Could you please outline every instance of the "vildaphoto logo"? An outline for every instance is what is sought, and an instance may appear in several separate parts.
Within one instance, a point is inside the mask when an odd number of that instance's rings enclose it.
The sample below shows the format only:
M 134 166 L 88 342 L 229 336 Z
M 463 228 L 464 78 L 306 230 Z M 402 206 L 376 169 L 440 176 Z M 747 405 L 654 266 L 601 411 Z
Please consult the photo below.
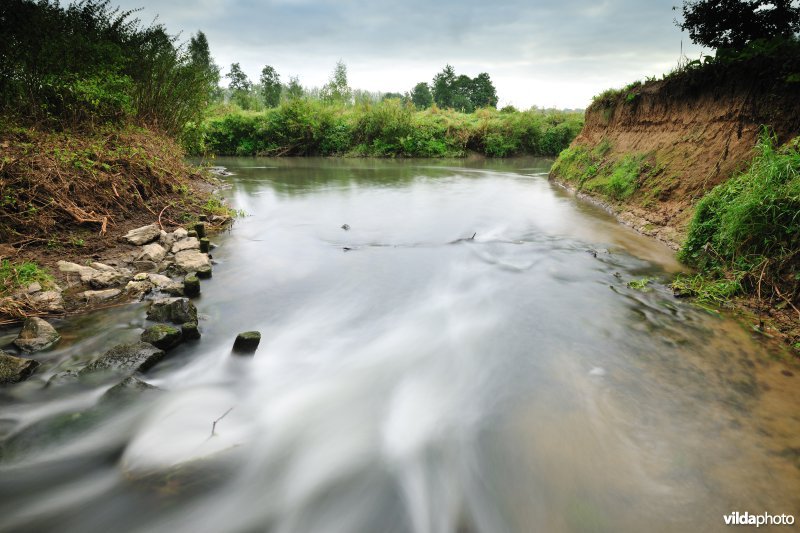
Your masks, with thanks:
M 723 516 L 725 525 L 749 525 L 758 527 L 764 525 L 794 525 L 795 519 L 793 515 L 786 514 L 772 515 L 766 512 L 759 514 L 751 514 L 748 512 L 741 513 L 737 511 Z

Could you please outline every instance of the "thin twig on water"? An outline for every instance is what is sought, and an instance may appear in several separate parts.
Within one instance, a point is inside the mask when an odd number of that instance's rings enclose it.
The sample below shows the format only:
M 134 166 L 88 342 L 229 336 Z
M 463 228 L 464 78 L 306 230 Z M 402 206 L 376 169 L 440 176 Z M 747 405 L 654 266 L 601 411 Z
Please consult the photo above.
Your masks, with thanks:
M 212 426 L 211 437 L 215 436 L 216 435 L 215 431 L 217 423 L 221 421 L 224 418 L 232 411 L 234 407 L 230 407 L 222 416 L 213 421 Z

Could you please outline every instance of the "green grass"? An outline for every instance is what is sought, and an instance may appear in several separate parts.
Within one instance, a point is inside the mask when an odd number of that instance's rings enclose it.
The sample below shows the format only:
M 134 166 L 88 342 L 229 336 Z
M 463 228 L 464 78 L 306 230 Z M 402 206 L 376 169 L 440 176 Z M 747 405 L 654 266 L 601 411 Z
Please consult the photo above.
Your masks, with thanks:
M 33 283 L 38 282 L 43 286 L 49 285 L 53 280 L 52 276 L 40 267 L 35 262 L 23 262 L 13 263 L 7 259 L 0 262 L 0 295 L 6 295 L 11 294 L 20 288 L 24 288 Z
M 623 201 L 627 200 L 638 190 L 640 177 L 649 169 L 645 154 L 629 154 L 618 160 L 614 160 L 606 157 L 610 152 L 612 148 L 610 141 L 604 139 L 590 151 L 587 147 L 580 145 L 572 146 L 562 151 L 551 169 L 552 174 L 568 181 L 576 183 L 577 187 L 615 200 Z
M 726 306 L 733 297 L 742 292 L 741 279 L 744 273 L 731 274 L 729 278 L 714 278 L 701 273 L 695 274 L 678 274 L 671 284 L 672 289 L 677 295 L 694 297 L 696 302 L 717 307 Z
M 739 286 L 740 290 L 755 293 L 761 284 L 762 292 L 797 296 L 800 279 L 800 137 L 780 148 L 776 148 L 774 138 L 765 133 L 758 143 L 756 156 L 748 169 L 713 189 L 698 204 L 684 244 L 679 253 L 679 259 L 700 269 L 708 279 L 731 279 L 731 272 L 741 273 Z
M 653 282 L 653 278 L 649 277 L 645 277 L 640 279 L 627 282 L 627 287 L 639 291 L 644 292 L 648 292 L 652 289 L 648 286 Z

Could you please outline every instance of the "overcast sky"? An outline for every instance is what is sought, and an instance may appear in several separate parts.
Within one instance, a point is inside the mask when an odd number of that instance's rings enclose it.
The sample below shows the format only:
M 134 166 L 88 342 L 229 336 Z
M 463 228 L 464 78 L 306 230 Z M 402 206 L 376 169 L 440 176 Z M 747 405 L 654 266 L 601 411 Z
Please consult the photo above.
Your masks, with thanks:
M 322 86 L 339 58 L 346 63 L 351 87 L 384 92 L 404 92 L 420 81 L 428 81 L 449 62 L 459 74 L 475 75 L 487 71 L 496 85 L 501 105 L 577 108 L 588 106 L 592 96 L 610 87 L 620 87 L 637 79 L 662 74 L 677 65 L 681 49 L 694 60 L 701 53 L 673 23 L 679 12 L 671 9 L 681 0 L 421 0 L 399 1 L 364 0 L 116 0 L 124 9 L 143 8 L 136 16 L 148 23 L 157 15 L 171 33 L 181 32 L 184 39 L 198 30 L 206 32 L 214 58 L 225 74 L 232 62 L 238 62 L 254 82 L 265 64 L 274 66 L 284 81 L 296 74 L 304 86 Z

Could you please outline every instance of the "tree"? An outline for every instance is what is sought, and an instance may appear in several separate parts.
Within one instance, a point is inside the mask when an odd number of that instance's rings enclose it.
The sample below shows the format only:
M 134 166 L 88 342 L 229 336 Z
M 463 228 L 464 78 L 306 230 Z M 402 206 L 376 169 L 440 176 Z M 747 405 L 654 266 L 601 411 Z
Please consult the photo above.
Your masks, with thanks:
M 299 79 L 296 75 L 289 78 L 289 83 L 286 87 L 286 94 L 288 99 L 293 100 L 301 98 L 304 96 L 304 90 L 299 81 Z
M 683 22 L 675 22 L 682 29 L 688 31 L 692 41 L 699 45 L 717 49 L 741 50 L 754 40 L 780 38 L 790 38 L 800 33 L 800 3 L 795 0 L 699 0 L 691 1 L 685 0 L 682 7 Z
M 432 83 L 432 96 L 434 101 L 439 107 L 446 108 L 453 107 L 454 85 L 456 78 L 454 70 L 452 66 L 448 64 L 442 71 L 434 76 Z
M 472 84 L 471 99 L 472 103 L 475 108 L 487 107 L 496 108 L 498 100 L 496 90 L 488 74 L 486 73 L 480 73 L 477 77 L 472 80 Z
M 212 100 L 218 97 L 219 93 L 220 69 L 213 61 L 210 54 L 209 44 L 205 35 L 202 31 L 198 31 L 196 35 L 191 37 L 188 46 L 189 61 L 190 65 L 196 72 L 198 77 L 202 78 L 203 82 L 208 85 L 208 99 Z
M 350 103 L 352 98 L 352 89 L 349 87 L 347 77 L 347 67 L 341 60 L 338 61 L 328 82 L 323 87 L 321 91 L 321 97 L 323 101 L 343 103 Z
M 434 101 L 428 84 L 424 82 L 420 82 L 414 86 L 410 94 L 410 98 L 413 104 L 419 109 L 424 109 L 430 107 Z
M 248 77 L 242 70 L 239 63 L 232 63 L 229 72 L 226 76 L 230 80 L 229 87 L 231 91 L 232 99 L 243 109 L 248 109 L 250 106 L 250 101 L 249 94 L 252 88 L 252 84 Z
M 260 78 L 261 92 L 264 103 L 267 107 L 276 107 L 280 103 L 280 99 L 282 87 L 280 81 L 280 77 L 274 68 L 268 65 L 266 65 L 262 70 Z
M 226 74 L 226 78 L 230 79 L 229 88 L 233 91 L 241 91 L 248 92 L 252 89 L 252 84 L 248 77 L 242 70 L 239 63 L 232 63 L 228 74 Z

